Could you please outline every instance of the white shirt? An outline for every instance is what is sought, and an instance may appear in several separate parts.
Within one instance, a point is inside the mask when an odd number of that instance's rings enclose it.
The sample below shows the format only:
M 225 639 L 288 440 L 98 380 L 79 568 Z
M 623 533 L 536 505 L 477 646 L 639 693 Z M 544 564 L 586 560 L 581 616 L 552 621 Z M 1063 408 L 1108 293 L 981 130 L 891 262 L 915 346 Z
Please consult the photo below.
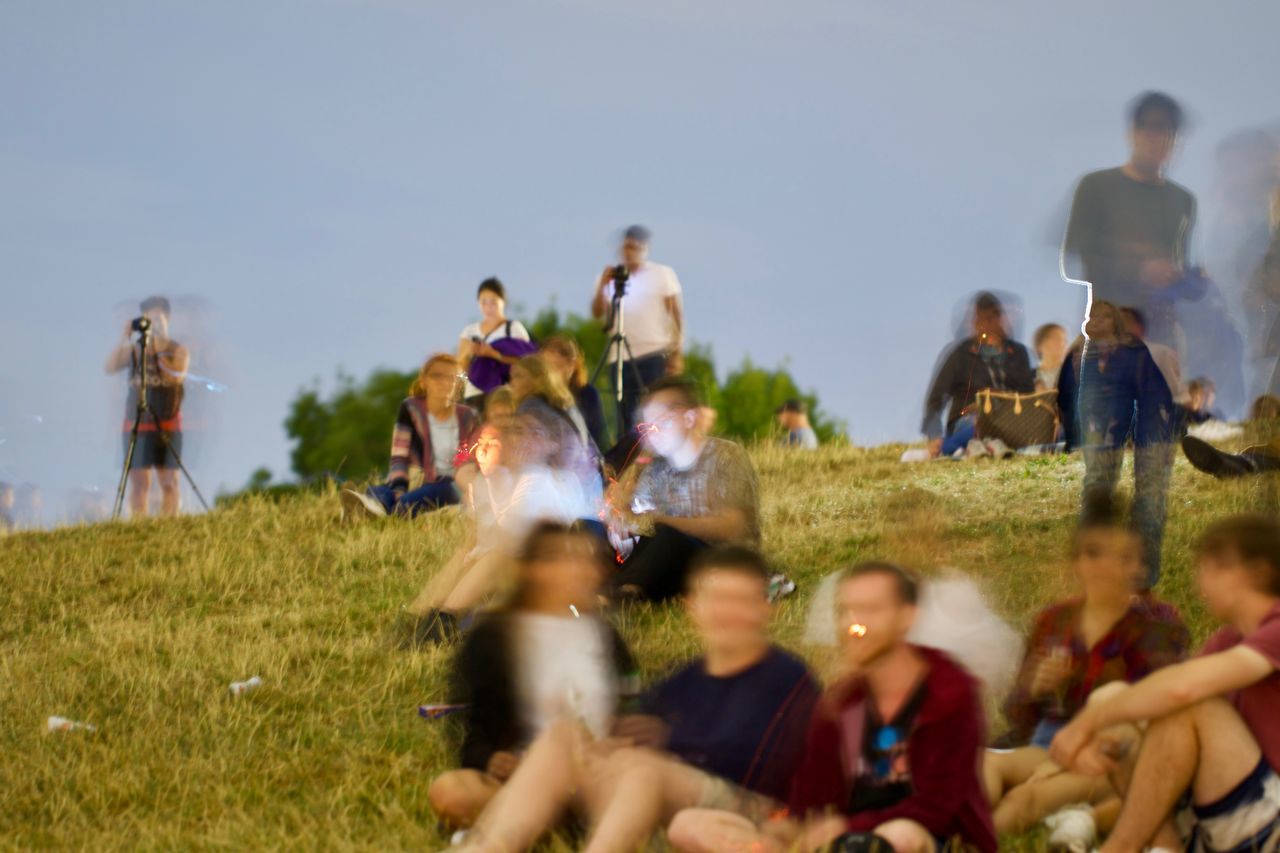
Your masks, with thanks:
M 481 338 L 484 343 L 492 345 L 494 341 L 500 340 L 508 337 L 513 340 L 531 341 L 528 330 L 518 321 L 512 320 L 503 322 L 487 335 L 483 334 L 480 323 L 476 322 L 464 327 L 460 334 L 460 340 L 470 342 L 475 338 Z M 464 397 L 469 398 L 484 395 L 482 391 L 475 386 L 467 379 L 465 383 Z M 510 334 L 506 333 L 510 325 Z
M 452 415 L 444 421 L 438 421 L 434 415 L 428 414 L 428 423 L 433 460 L 438 477 L 453 476 L 455 469 L 455 462 L 459 447 L 459 429 L 457 415 Z
M 611 663 L 611 654 L 603 626 L 596 618 L 575 618 L 567 611 L 563 617 L 544 614 L 520 613 L 516 620 L 516 639 L 517 673 L 522 719 L 528 731 L 540 733 L 559 720 L 581 720 L 598 739 L 607 736 L 616 708 L 617 686 Z
M 579 519 L 595 517 L 595 513 L 585 493 L 581 482 L 574 472 L 554 469 L 544 465 L 529 465 L 521 468 L 509 501 L 496 515 L 496 521 L 501 533 L 501 541 L 497 544 L 512 554 L 517 553 L 527 535 L 537 523 L 545 520 L 569 524 Z
M 636 359 L 667 352 L 681 347 L 682 341 L 673 316 L 667 308 L 666 299 L 673 297 L 679 300 L 682 293 L 681 286 L 674 270 L 667 266 L 647 261 L 642 267 L 631 274 L 622 301 L 626 335 L 632 354 Z M 611 280 L 603 289 L 604 299 L 612 301 L 615 286 Z

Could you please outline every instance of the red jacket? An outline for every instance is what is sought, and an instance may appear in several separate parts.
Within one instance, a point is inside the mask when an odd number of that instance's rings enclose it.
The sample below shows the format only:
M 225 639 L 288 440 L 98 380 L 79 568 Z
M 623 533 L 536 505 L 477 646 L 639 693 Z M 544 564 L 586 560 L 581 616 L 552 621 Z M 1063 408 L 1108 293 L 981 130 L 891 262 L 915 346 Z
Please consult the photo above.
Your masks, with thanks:
M 916 821 L 938 839 L 962 838 L 965 843 L 986 853 L 998 851 L 997 840 L 981 778 L 981 761 L 985 745 L 985 723 L 978 681 L 942 651 L 916 646 L 927 663 L 926 692 L 907 745 L 914 793 L 893 807 L 850 815 L 848 831 L 868 832 L 893 819 Z M 796 815 L 828 809 L 847 810 L 862 748 L 865 689 L 861 684 L 846 682 L 836 686 L 813 713 L 804 756 L 792 786 L 790 809 Z

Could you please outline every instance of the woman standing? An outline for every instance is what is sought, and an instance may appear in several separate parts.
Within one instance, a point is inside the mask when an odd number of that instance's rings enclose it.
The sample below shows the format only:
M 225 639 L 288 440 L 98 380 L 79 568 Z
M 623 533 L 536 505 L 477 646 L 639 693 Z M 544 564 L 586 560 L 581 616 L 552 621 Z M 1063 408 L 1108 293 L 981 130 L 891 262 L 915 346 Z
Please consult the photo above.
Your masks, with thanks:
M 535 351 L 527 330 L 519 321 L 510 320 L 505 316 L 506 299 L 504 286 L 495 276 L 480 283 L 477 293 L 477 300 L 481 315 L 480 321 L 466 326 L 460 334 L 458 361 L 467 377 L 463 401 L 479 411 L 483 406 L 484 395 L 507 383 L 510 376 L 510 367 L 519 357 Z M 513 342 L 524 344 L 513 346 Z

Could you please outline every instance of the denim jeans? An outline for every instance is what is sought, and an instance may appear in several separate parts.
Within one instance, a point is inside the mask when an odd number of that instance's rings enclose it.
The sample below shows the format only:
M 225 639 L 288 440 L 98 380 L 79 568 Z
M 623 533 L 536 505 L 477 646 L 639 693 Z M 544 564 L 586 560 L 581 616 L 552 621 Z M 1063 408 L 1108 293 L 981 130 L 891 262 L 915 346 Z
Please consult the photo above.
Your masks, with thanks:
M 398 496 L 388 485 L 372 485 L 368 490 L 368 494 L 381 502 L 389 515 L 400 515 L 412 517 L 448 505 L 454 505 L 460 503 L 460 493 L 451 477 L 445 477 Z
M 952 431 L 944 438 L 941 450 L 942 457 L 951 457 L 956 451 L 967 447 L 970 441 L 976 437 L 976 415 L 966 415 L 957 420 Z
M 623 389 L 621 407 L 624 434 L 636 425 L 636 412 L 646 387 L 664 376 L 666 372 L 667 358 L 665 354 L 655 354 L 623 362 Z M 614 389 L 612 399 L 617 399 L 617 373 L 616 366 L 610 366 L 610 387 Z M 638 373 L 640 385 L 635 382 Z

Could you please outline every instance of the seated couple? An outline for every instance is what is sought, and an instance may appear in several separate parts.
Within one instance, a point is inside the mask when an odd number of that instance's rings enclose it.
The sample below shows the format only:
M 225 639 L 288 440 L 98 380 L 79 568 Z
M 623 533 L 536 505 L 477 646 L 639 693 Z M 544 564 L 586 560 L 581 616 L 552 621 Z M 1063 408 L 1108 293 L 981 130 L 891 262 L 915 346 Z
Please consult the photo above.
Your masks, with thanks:
M 486 618 L 466 639 L 455 668 L 456 699 L 467 704 L 461 768 L 434 781 L 430 800 L 442 820 L 471 828 L 464 846 L 476 850 L 524 850 L 571 816 L 586 823 L 585 850 L 631 851 L 665 826 L 675 847 L 690 850 L 818 848 L 851 833 L 877 833 L 890 850 L 935 850 L 953 839 L 988 852 L 997 849 L 977 768 L 984 730 L 975 682 L 944 654 L 905 643 L 915 612 L 916 581 L 899 568 L 874 562 L 847 571 L 838 592 L 848 674 L 824 697 L 803 663 L 769 642 L 768 570 L 756 552 L 740 548 L 711 549 L 699 555 L 688 575 L 685 605 L 704 655 L 647 692 L 629 714 L 620 693 L 631 659 L 614 633 L 592 613 L 592 581 L 601 571 L 592 537 L 548 526 L 537 530 L 522 564 L 523 603 Z M 570 630 L 592 639 L 570 640 Z

